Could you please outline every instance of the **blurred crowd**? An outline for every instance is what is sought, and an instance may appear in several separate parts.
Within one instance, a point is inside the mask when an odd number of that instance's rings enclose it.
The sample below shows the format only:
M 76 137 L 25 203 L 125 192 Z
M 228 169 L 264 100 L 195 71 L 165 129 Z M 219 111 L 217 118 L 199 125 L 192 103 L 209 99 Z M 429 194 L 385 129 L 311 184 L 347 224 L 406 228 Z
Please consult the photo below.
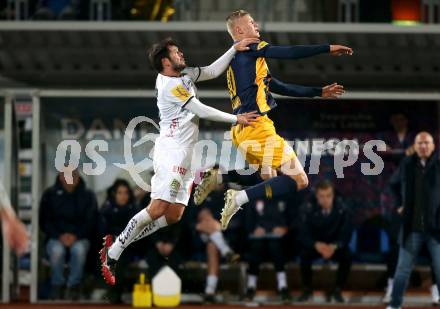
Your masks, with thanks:
M 165 22 L 171 20 L 183 20 L 187 21 L 200 20 L 222 21 L 232 11 L 238 9 L 236 1 L 230 0 L 217 1 L 182 0 L 8 0 L 0 2 L 0 19 L 20 20 L 153 20 Z M 433 0 L 418 1 L 382 0 L 294 0 L 276 1 L 255 0 L 243 3 L 248 11 L 253 12 L 260 22 L 268 21 L 299 22 L 361 22 L 390 23 L 397 20 L 407 20 L 419 22 L 439 23 L 439 16 L 435 13 L 438 8 L 438 3 Z M 424 12 L 432 11 L 432 20 L 427 19 L 430 14 L 422 13 L 422 2 L 424 6 Z M 422 14 L 427 15 L 422 18 Z
M 163 229 L 149 237 L 137 242 L 124 253 L 118 263 L 118 284 L 108 290 L 107 297 L 113 303 L 121 302 L 123 293 L 128 292 L 137 278 L 136 274 L 147 268 L 151 279 L 163 265 L 169 265 L 185 279 L 185 263 L 204 262 L 207 266 L 203 291 L 204 299 L 208 304 L 215 301 L 222 264 L 231 265 L 244 262 L 247 270 L 243 299 L 252 301 L 256 295 L 261 264 L 273 264 L 276 283 L 276 291 L 281 300 L 288 302 L 292 300 L 286 265 L 294 263 L 299 265 L 302 291 L 294 301 L 303 302 L 312 300 L 314 288 L 312 265 L 334 263 L 338 265 L 334 282 L 325 289 L 325 300 L 341 303 L 345 301 L 342 292 L 350 275 L 352 262 L 366 262 L 363 253 L 370 244 L 383 242 L 383 234 L 387 234 L 388 250 L 377 249 L 378 261 L 387 265 L 384 283 L 386 290 L 383 302 L 400 301 L 420 249 L 424 243 L 432 255 L 432 288 L 433 302 L 440 302 L 434 273 L 440 273 L 439 256 L 440 245 L 437 239 L 440 228 L 437 200 L 437 190 L 431 188 L 431 182 L 435 187 L 439 161 L 429 134 L 418 134 L 414 144 L 414 135 L 408 129 L 408 121 L 404 113 L 390 116 L 395 133 L 383 137 L 387 144 L 386 158 L 396 163 L 394 173 L 384 191 L 394 195 L 395 201 L 391 216 L 384 216 L 378 228 L 384 233 L 363 233 L 363 227 L 354 223 L 352 210 L 345 205 L 343 193 L 338 192 L 331 181 L 322 179 L 315 183 L 309 192 L 285 196 L 281 199 L 271 200 L 260 200 L 246 205 L 233 219 L 226 231 L 222 231 L 219 223 L 220 213 L 224 203 L 224 193 L 228 187 L 237 188 L 238 183 L 220 184 L 201 206 L 188 205 L 181 222 Z M 40 224 L 44 237 L 45 250 L 41 260 L 46 260 L 51 271 L 41 298 L 78 300 L 86 294 L 84 287 L 85 273 L 92 274 L 94 278 L 100 278 L 97 253 L 101 245 L 102 237 L 108 234 L 119 235 L 133 216 L 150 203 L 149 194 L 122 179 L 116 179 L 108 190 L 104 203 L 98 206 L 95 194 L 90 190 L 78 172 L 73 171 L 73 184 L 68 184 L 63 173 L 58 175 L 53 185 L 46 189 L 41 199 L 40 214 Z M 413 200 L 412 206 L 402 209 L 410 195 Z M 404 172 L 412 167 L 416 168 L 414 173 Z M 429 217 L 431 213 L 435 214 L 434 218 Z
M 9 0 L 0 2 L 0 19 L 18 20 L 119 20 L 158 20 L 167 21 L 170 16 L 174 13 L 174 9 L 172 5 L 173 0 L 75 0 Z
M 207 262 L 207 272 L 204 293 L 206 302 L 214 302 L 221 263 L 235 264 L 241 261 L 249 263 L 245 298 L 252 301 L 256 292 L 260 265 L 264 262 L 273 262 L 276 274 L 277 290 L 283 300 L 290 300 L 290 291 L 287 286 L 286 263 L 301 256 L 301 275 L 304 285 L 304 293 L 299 299 L 306 302 L 313 289 L 311 271 L 312 261 L 320 259 L 333 260 L 340 264 L 335 284 L 329 291 L 327 298 L 343 302 L 341 292 L 350 271 L 351 254 L 348 246 L 352 235 L 352 226 L 350 213 L 336 194 L 332 182 L 324 181 L 317 184 L 314 195 L 305 201 L 297 196 L 287 196 L 283 199 L 266 201 L 260 200 L 251 205 L 235 217 L 226 231 L 221 230 L 219 220 L 224 201 L 225 185 L 219 185 L 201 206 L 188 205 L 181 223 L 166 228 L 141 241 L 124 253 L 118 264 L 118 284 L 109 291 L 109 300 L 120 303 L 123 290 L 130 287 L 127 269 L 130 264 L 143 260 L 147 264 L 150 278 L 166 263 L 171 266 L 179 273 L 183 264 L 188 261 Z M 118 178 L 109 189 L 104 204 L 98 207 L 94 193 L 88 189 L 78 172 L 74 171 L 72 184 L 67 183 L 63 173 L 59 174 L 53 186 L 47 189 L 42 196 L 40 211 L 40 225 L 45 237 L 45 256 L 50 266 L 50 286 L 48 298 L 79 300 L 81 293 L 81 286 L 88 258 L 96 259 L 101 240 L 106 234 L 119 235 L 132 216 L 149 204 L 149 193 L 136 189 L 143 194 L 135 195 L 128 181 Z

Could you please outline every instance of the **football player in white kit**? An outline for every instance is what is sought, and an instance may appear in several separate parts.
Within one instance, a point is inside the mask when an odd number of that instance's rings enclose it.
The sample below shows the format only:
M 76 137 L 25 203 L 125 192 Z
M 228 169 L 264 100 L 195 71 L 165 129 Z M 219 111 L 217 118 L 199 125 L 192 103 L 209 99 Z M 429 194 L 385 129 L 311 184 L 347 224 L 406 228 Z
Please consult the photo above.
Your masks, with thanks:
M 195 172 L 191 169 L 191 160 L 194 145 L 198 138 L 198 123 L 200 118 L 233 124 L 250 125 L 259 116 L 256 112 L 234 115 L 226 113 L 205 105 L 197 99 L 195 83 L 201 81 L 216 78 L 226 70 L 237 49 L 243 51 L 248 49 L 247 45 L 258 42 L 254 39 L 247 39 L 236 43 L 223 55 L 209 66 L 203 67 L 187 68 L 183 54 L 172 39 L 165 39 L 151 48 L 149 52 L 149 60 L 158 74 L 156 81 L 157 98 L 160 120 L 160 135 L 156 140 L 154 152 L 154 175 L 151 181 L 151 203 L 132 218 L 123 232 L 116 239 L 111 235 L 104 236 L 104 246 L 100 252 L 103 277 L 108 284 L 114 285 L 116 281 L 115 272 L 117 261 L 125 248 L 131 243 L 149 235 L 164 227 L 178 222 L 181 217 L 188 202 Z

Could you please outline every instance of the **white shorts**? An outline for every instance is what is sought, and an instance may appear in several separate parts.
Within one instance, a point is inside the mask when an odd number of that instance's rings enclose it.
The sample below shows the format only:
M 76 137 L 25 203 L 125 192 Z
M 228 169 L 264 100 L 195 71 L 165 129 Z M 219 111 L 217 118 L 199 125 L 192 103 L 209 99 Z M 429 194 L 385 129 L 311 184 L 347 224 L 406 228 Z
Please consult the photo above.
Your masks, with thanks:
M 151 180 L 151 199 L 159 199 L 173 203 L 178 203 L 186 206 L 188 203 L 194 179 L 194 173 L 190 170 L 193 148 L 185 148 L 181 149 L 177 148 L 168 148 L 160 143 L 156 143 L 154 151 L 154 160 L 153 164 L 154 168 L 154 175 Z

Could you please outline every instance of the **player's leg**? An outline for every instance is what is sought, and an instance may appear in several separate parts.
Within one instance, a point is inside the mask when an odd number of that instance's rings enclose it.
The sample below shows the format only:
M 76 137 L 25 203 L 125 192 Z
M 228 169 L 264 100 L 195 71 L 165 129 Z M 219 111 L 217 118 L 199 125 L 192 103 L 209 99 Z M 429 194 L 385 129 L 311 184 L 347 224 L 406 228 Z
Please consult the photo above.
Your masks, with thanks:
M 144 233 L 144 237 L 151 234 L 166 225 L 165 214 L 170 205 L 170 202 L 158 199 L 154 199 L 147 208 L 140 211 L 129 221 L 126 227 L 120 235 L 114 239 L 112 235 L 107 235 L 104 239 L 104 245 L 100 252 L 100 257 L 102 265 L 102 273 L 105 280 L 108 284 L 113 285 L 116 283 L 115 273 L 117 261 L 125 249 L 142 233 Z
M 272 127 L 267 130 L 268 125 L 273 127 L 273 123 L 269 120 L 267 116 L 258 117 L 254 127 L 244 127 L 239 125 L 235 126 L 231 129 L 231 137 L 234 145 L 241 152 L 248 163 L 259 163 L 260 158 L 263 154 L 263 150 L 261 144 L 266 138 L 267 132 L 271 132 Z M 217 184 L 232 182 L 245 186 L 252 186 L 262 181 L 257 172 L 258 168 L 253 172 L 239 170 L 225 171 L 221 171 L 218 167 L 214 167 L 207 170 L 202 176 L 200 181 L 197 185 L 194 192 L 194 201 L 196 205 L 200 205 L 205 200 L 209 193 L 213 191 Z
M 169 194 L 169 186 L 166 186 L 164 192 L 160 194 L 156 192 L 151 194 L 154 196 L 159 196 L 162 194 L 166 199 L 170 200 L 174 200 L 174 202 L 169 204 L 167 208 L 159 215 L 159 213 L 154 215 L 159 218 L 150 224 L 146 225 L 140 233 L 135 237 L 133 241 L 137 241 L 152 234 L 157 231 L 157 230 L 166 226 L 174 224 L 180 221 L 184 212 L 185 208 L 188 203 L 190 194 L 190 190 L 194 179 L 191 173 L 188 175 L 179 179 L 178 188 L 172 189 L 172 195 Z M 178 179 L 177 175 L 173 175 L 172 180 L 169 180 L 165 183 L 174 183 L 176 179 Z M 159 187 L 155 180 L 152 184 L 155 188 Z
M 243 186 L 252 186 L 264 180 L 259 173 L 255 172 L 250 174 L 242 170 L 237 170 L 223 171 L 217 167 L 212 167 L 205 171 L 201 176 L 200 181 L 195 188 L 194 193 L 194 201 L 195 205 L 201 205 L 210 193 L 215 189 L 218 184 L 227 183 L 237 183 Z
M 296 156 L 289 161 L 283 164 L 281 169 L 284 173 L 274 177 L 270 178 L 261 183 L 241 191 L 237 192 L 236 202 L 241 205 L 249 201 L 264 198 L 271 199 L 293 191 L 293 192 L 304 189 L 308 186 L 308 178 Z
M 270 167 L 275 168 L 279 168 L 283 174 L 270 178 L 256 185 L 240 191 L 230 189 L 226 192 L 225 203 L 225 207 L 223 208 L 221 221 L 223 230 L 225 229 L 233 215 L 247 202 L 259 199 L 270 199 L 301 190 L 308 186 L 308 178 L 302 166 L 291 147 L 280 137 L 276 135 L 274 140 L 269 146 L 266 142 L 265 152 L 272 152 L 272 158 L 267 156 L 263 157 L 262 162 L 267 161 L 262 168 L 266 167 L 268 172 Z M 271 147 L 274 149 L 267 151 L 267 149 Z M 271 163 L 270 166 L 267 162 Z
M 180 150 L 168 149 L 160 145 L 156 145 L 154 157 L 154 169 L 155 173 L 151 180 L 151 195 L 152 201 L 146 209 L 141 211 L 132 218 L 126 228 L 116 240 L 109 250 L 109 257 L 117 261 L 122 252 L 132 241 L 137 240 L 152 234 L 161 228 L 179 221 L 189 198 L 189 189 L 193 179 L 192 175 L 188 167 L 188 155 L 189 151 L 185 149 Z M 186 173 L 180 173 L 182 169 Z M 176 207 L 169 207 L 172 205 Z
M 163 216 L 156 220 L 151 223 L 153 224 L 148 225 L 134 238 L 132 242 L 138 241 L 154 233 L 159 229 L 179 222 L 184 212 L 186 206 L 184 204 L 174 203 L 175 204 L 170 204 L 166 211 L 164 212 Z
M 157 199 L 151 201 L 150 205 L 147 208 L 140 211 L 130 220 L 124 230 L 115 240 L 109 250 L 109 257 L 115 260 L 118 260 L 124 249 L 142 232 L 146 229 L 150 232 L 155 231 L 161 227 L 166 221 L 165 216 L 164 216 L 171 204 L 170 202 Z

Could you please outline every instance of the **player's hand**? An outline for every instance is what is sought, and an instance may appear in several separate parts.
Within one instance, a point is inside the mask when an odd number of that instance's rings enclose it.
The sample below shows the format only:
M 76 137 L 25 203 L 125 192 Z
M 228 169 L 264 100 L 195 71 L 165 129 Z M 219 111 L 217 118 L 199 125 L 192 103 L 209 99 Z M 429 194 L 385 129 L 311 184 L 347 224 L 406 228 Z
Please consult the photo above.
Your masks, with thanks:
M 347 55 L 351 55 L 353 54 L 353 50 L 349 47 L 344 46 L 340 45 L 330 45 L 330 54 L 336 56 Z
M 29 238 L 26 229 L 24 225 L 16 216 L 13 212 L 8 210 L 4 210 L 1 214 L 2 220 L 2 226 L 3 234 L 8 242 L 9 245 L 16 253 L 19 256 L 23 254 L 28 250 Z
M 245 51 L 250 49 L 248 46 L 248 45 L 258 43 L 261 41 L 257 38 L 246 38 L 239 41 L 233 45 L 236 50 L 239 51 Z
M 253 111 L 251 112 L 240 114 L 237 115 L 237 124 L 254 127 L 252 123 L 256 121 L 256 118 L 260 117 L 260 115 L 257 111 Z
M 65 246 L 69 248 L 76 242 L 77 238 L 74 234 L 68 233 L 64 233 L 59 236 L 59 241 Z
M 321 97 L 324 98 L 337 98 L 343 94 L 345 93 L 344 87 L 343 86 L 336 83 L 333 83 L 333 84 L 325 86 L 322 89 L 322 93 Z

